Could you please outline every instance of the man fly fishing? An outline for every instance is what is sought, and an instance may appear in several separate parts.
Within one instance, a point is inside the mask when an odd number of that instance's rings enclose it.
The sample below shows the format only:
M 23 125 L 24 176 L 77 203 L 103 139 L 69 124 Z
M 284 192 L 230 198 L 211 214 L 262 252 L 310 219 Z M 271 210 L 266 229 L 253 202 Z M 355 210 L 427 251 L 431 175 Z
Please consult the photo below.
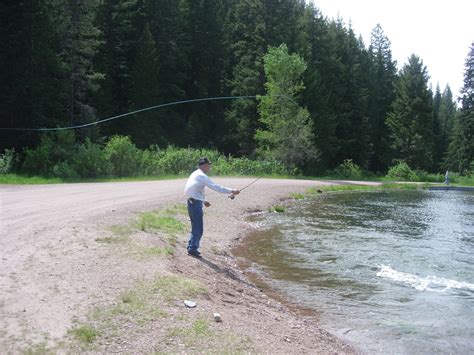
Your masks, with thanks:
M 187 206 L 188 212 L 191 222 L 191 231 L 187 249 L 189 255 L 196 257 L 200 257 L 199 247 L 201 238 L 203 234 L 203 205 L 210 208 L 210 203 L 205 200 L 204 191 L 206 186 L 217 192 L 234 196 L 239 194 L 240 190 L 228 188 L 215 183 L 207 176 L 211 169 L 211 162 L 205 157 L 199 160 L 198 164 L 199 168 L 190 175 L 185 186 L 184 193 L 187 198 Z

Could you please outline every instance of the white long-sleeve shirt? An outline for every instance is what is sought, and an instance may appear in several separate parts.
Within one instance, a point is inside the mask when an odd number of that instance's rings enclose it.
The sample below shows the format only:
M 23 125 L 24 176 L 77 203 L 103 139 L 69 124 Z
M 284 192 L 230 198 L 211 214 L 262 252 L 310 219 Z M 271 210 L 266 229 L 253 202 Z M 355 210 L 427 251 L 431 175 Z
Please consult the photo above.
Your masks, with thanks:
M 230 194 L 232 191 L 232 189 L 217 184 L 210 179 L 201 169 L 198 169 L 189 176 L 185 186 L 184 193 L 187 198 L 193 198 L 197 200 L 205 201 L 204 190 L 206 186 L 210 188 L 215 191 L 225 194 Z

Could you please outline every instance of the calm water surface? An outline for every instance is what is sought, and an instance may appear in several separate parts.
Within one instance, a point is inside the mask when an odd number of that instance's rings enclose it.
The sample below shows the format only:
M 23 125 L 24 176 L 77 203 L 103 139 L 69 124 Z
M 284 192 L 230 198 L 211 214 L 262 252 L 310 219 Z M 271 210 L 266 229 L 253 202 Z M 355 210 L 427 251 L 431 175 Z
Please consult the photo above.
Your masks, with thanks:
M 275 288 L 302 306 L 314 308 L 321 313 L 321 323 L 329 330 L 350 341 L 363 351 L 373 353 L 474 353 L 474 193 L 466 192 L 402 191 L 325 194 L 318 198 L 299 201 L 296 206 L 283 213 L 268 214 L 258 217 L 256 222 L 265 228 L 248 238 L 244 256 L 251 261 L 249 269 L 263 277 Z

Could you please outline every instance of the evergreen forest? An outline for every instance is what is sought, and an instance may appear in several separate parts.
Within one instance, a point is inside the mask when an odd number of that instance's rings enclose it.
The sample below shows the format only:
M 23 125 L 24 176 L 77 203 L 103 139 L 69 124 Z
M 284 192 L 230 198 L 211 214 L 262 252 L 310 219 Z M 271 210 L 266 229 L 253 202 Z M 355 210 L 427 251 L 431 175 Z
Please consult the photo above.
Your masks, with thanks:
M 106 160 L 121 159 L 134 150 L 149 154 L 191 148 L 201 153 L 218 152 L 224 156 L 254 161 L 273 162 L 291 172 L 317 176 L 348 163 L 375 174 L 384 174 L 396 164 L 402 163 L 413 169 L 435 173 L 449 169 L 463 175 L 473 174 L 474 167 L 474 43 L 467 43 L 463 86 L 460 97 L 454 97 L 450 87 L 431 87 L 429 72 L 422 59 L 413 53 L 403 64 L 392 59 L 391 44 L 381 25 L 375 23 L 370 42 L 366 43 L 342 20 L 330 20 L 313 4 L 298 0 L 25 0 L 0 3 L 0 68 L 0 151 L 5 172 L 7 155 L 11 158 L 9 170 L 21 173 L 49 175 L 73 175 L 81 171 L 94 171 L 96 176 L 105 175 Z M 158 105 L 164 106 L 96 124 L 100 120 Z M 211 100 L 174 103 L 204 98 L 220 98 Z M 130 173 L 135 169 L 132 158 L 128 164 Z

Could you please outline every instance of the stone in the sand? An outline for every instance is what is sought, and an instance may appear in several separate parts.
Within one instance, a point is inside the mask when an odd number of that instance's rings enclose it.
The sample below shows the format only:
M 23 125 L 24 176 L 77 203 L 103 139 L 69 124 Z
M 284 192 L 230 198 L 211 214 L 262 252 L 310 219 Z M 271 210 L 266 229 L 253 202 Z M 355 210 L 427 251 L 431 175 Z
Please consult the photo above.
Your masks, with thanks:
M 185 303 L 186 307 L 191 308 L 195 308 L 196 306 L 196 302 L 195 302 L 188 300 L 184 300 L 184 305 Z
M 215 321 L 218 322 L 222 322 L 222 319 L 219 313 L 214 313 L 214 314 L 213 316 Z

